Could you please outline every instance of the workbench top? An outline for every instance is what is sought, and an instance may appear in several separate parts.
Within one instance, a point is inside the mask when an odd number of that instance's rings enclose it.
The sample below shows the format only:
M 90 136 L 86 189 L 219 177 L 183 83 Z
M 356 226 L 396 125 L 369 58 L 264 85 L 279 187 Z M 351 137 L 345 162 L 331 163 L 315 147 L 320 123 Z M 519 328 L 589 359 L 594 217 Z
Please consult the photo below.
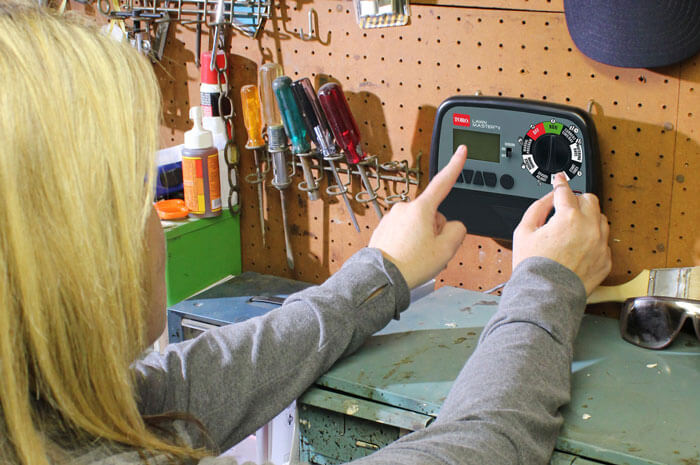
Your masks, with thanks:
M 576 342 L 572 374 L 572 401 L 563 411 L 565 422 L 557 442 L 557 450 L 600 461 L 619 464 L 700 463 L 700 343 L 684 333 L 667 350 L 655 351 L 640 348 L 621 340 L 617 320 L 585 314 Z M 371 338 L 354 354 L 340 361 L 316 382 L 320 388 L 426 415 L 435 416 L 464 363 L 474 350 L 483 327 L 497 308 L 499 298 L 452 287 L 443 287 L 416 302 L 395 321 Z

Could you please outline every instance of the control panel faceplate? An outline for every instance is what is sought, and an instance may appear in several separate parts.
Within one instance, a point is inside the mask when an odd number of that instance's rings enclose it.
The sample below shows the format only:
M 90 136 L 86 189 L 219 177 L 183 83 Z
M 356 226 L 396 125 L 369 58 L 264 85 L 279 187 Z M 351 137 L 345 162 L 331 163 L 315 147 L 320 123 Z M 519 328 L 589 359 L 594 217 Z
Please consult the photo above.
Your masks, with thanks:
M 555 173 L 564 172 L 573 190 L 580 192 L 596 192 L 597 147 L 594 127 L 589 115 L 578 108 L 532 101 L 492 97 L 451 97 L 441 105 L 436 116 L 431 150 L 430 171 L 431 178 L 446 165 L 457 147 L 462 144 L 468 146 L 468 158 L 454 187 L 439 209 L 449 218 L 462 220 L 470 233 L 511 240 L 513 231 L 529 204 L 551 191 L 551 182 Z

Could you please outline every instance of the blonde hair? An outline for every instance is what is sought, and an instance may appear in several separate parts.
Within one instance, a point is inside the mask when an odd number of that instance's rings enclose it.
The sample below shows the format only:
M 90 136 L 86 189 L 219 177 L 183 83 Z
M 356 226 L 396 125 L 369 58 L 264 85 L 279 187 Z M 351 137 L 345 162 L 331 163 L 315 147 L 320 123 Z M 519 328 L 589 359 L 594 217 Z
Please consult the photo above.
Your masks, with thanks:
M 57 442 L 65 449 L 99 438 L 131 446 L 142 452 L 165 453 L 175 457 L 200 456 L 196 451 L 166 442 L 150 431 L 138 411 L 130 365 L 145 345 L 144 230 L 153 194 L 154 160 L 160 114 L 160 93 L 151 65 L 128 45 L 120 45 L 77 21 L 27 3 L 1 2 L 0 13 L 0 255 L 0 461 L 35 465 L 52 462 L 51 452 Z

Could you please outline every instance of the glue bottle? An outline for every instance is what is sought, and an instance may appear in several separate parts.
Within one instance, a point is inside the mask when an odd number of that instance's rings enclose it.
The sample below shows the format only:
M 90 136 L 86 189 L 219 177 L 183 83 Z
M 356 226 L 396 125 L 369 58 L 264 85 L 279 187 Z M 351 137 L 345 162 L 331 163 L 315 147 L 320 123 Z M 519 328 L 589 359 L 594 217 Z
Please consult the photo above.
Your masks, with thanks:
M 202 124 L 201 107 L 191 107 L 189 115 L 194 124 L 194 128 L 185 133 L 182 155 L 183 186 L 186 206 L 190 211 L 190 217 L 205 218 L 220 216 L 222 208 L 218 154 L 218 150 L 213 144 L 212 132 L 203 129 Z
M 219 164 L 220 180 L 222 204 L 224 208 L 228 208 L 229 204 L 228 198 L 230 189 L 228 178 L 229 174 L 225 151 L 226 145 L 228 141 L 228 137 L 225 122 L 221 117 L 211 117 L 203 116 L 202 123 L 204 129 L 211 131 L 213 138 L 213 145 L 218 149 L 219 157 Z

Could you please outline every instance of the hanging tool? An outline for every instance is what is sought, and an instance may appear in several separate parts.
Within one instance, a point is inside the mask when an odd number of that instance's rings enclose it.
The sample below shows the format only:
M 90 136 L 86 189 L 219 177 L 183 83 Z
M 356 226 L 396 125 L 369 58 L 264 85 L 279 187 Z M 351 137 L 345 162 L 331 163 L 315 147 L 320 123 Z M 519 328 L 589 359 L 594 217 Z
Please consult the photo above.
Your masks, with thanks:
M 247 175 L 245 179 L 250 183 L 257 185 L 258 207 L 260 220 L 261 236 L 263 247 L 266 247 L 266 235 L 264 218 L 263 197 L 263 188 L 262 184 L 264 177 L 261 173 L 260 160 L 262 151 L 265 147 L 265 142 L 262 136 L 262 127 L 260 103 L 257 86 L 253 85 L 246 85 L 241 88 L 241 96 L 244 122 L 248 135 L 248 140 L 246 144 L 246 148 L 252 151 L 254 156 L 255 169 L 255 173 L 251 175 Z
M 333 186 L 329 185 L 326 191 L 329 196 L 342 195 L 348 212 L 356 231 L 361 232 L 347 195 L 347 189 L 341 181 L 335 165 L 336 161 L 343 157 L 339 154 L 316 94 L 309 78 L 303 78 L 291 84 L 294 97 L 310 136 L 316 146 L 330 166 L 337 185 Z
M 215 25 L 212 50 L 211 56 L 216 58 L 217 54 L 218 41 L 220 34 L 220 27 L 223 27 L 224 19 L 224 0 L 218 0 L 215 15 L 214 25 Z M 216 59 L 212 59 L 210 63 L 210 70 L 213 71 L 216 69 L 215 60 Z M 223 34 L 222 36 L 222 44 L 223 42 Z
M 307 131 L 300 112 L 292 93 L 291 86 L 292 80 L 287 76 L 282 76 L 275 79 L 272 85 L 283 119 L 285 129 L 292 144 L 292 153 L 298 156 L 301 162 L 304 179 L 299 185 L 299 189 L 307 192 L 310 201 L 314 201 L 319 199 L 318 188 L 319 180 L 314 178 L 309 158 L 313 155 L 311 151 L 311 146 L 307 138 Z M 321 167 L 320 172 L 324 172 Z
M 195 64 L 198 69 L 200 66 L 201 45 L 202 25 L 202 13 L 197 13 L 196 28 L 195 51 Z
M 268 144 L 268 150 L 272 158 L 273 170 L 273 186 L 279 190 L 280 196 L 288 269 L 294 269 L 294 261 L 287 218 L 286 203 L 284 190 L 291 184 L 290 174 L 286 157 L 287 147 L 287 139 L 278 106 L 275 100 L 272 85 L 274 80 L 282 75 L 282 69 L 280 65 L 275 63 L 266 63 L 259 69 L 259 88 L 263 118 L 267 126 Z
M 361 202 L 371 201 L 380 220 L 383 216 L 381 209 L 377 201 L 377 195 L 373 188 L 361 163 L 367 157 L 363 151 L 358 127 L 348 105 L 341 87 L 336 83 L 331 82 L 324 85 L 320 88 L 318 93 L 319 99 L 337 143 L 343 148 L 347 160 L 350 165 L 356 166 L 366 190 L 357 194 L 355 198 Z M 367 194 L 367 199 L 362 198 L 362 194 Z

